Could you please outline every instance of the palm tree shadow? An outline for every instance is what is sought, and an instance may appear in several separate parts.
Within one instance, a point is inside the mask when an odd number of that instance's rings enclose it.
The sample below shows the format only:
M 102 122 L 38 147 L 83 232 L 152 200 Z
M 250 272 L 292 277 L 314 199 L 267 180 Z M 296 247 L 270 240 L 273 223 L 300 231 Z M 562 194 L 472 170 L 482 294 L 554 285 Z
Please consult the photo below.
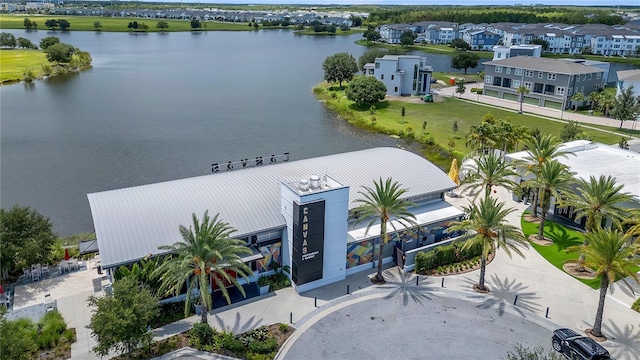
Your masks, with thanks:
M 540 298 L 535 292 L 527 291 L 529 287 L 520 282 L 515 279 L 511 279 L 507 276 L 502 279 L 493 273 L 485 282 L 491 291 L 485 295 L 477 294 L 469 297 L 483 300 L 476 307 L 480 309 L 489 309 L 493 307 L 497 308 L 499 316 L 503 315 L 507 306 L 511 305 L 514 310 L 521 316 L 526 318 L 527 314 L 523 310 L 533 313 L 537 312 L 542 308 L 537 302 Z M 464 277 L 463 280 L 471 288 L 478 283 L 478 279 L 473 279 L 469 277 Z M 516 295 L 518 298 L 515 306 L 513 306 Z
M 545 226 L 544 236 L 552 240 L 558 252 L 563 251 L 568 247 L 582 244 L 583 240 L 579 237 L 569 233 L 566 228 L 563 227 L 550 221 L 548 227 Z
M 256 319 L 255 315 L 246 320 L 241 319 L 240 313 L 236 311 L 234 323 L 232 324 L 225 323 L 225 320 L 221 318 L 218 314 L 211 316 L 210 314 L 209 319 L 213 318 L 216 326 L 220 329 L 233 332 L 235 334 L 240 334 L 245 332 L 256 328 L 262 324 L 263 319 Z
M 403 299 L 403 304 L 405 307 L 412 301 L 423 306 L 425 300 L 430 300 L 437 288 L 428 285 L 432 283 L 429 279 L 426 285 L 424 280 L 416 287 L 415 277 L 412 277 L 407 273 L 396 267 L 394 268 L 398 272 L 394 274 L 393 269 L 388 269 L 384 271 L 385 278 L 388 279 L 385 285 L 379 286 L 382 289 L 391 289 L 390 293 L 383 298 L 387 300 L 401 295 Z
M 622 360 L 634 360 L 640 358 L 640 329 L 629 323 L 624 324 L 624 327 L 621 327 L 610 319 L 607 323 L 603 323 L 603 334 L 608 337 L 608 341 L 604 343 L 605 347 L 611 352 L 615 359 Z M 589 323 L 583 322 L 585 328 L 591 328 L 593 324 Z

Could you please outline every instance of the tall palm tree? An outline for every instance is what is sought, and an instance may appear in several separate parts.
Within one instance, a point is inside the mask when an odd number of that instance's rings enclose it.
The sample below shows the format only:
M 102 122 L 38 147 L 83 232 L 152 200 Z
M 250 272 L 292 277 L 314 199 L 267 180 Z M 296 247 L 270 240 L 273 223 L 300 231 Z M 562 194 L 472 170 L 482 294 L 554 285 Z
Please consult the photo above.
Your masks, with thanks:
M 632 197 L 629 193 L 621 192 L 623 185 L 617 185 L 615 179 L 610 176 L 601 175 L 597 179 L 591 175 L 589 181 L 580 179 L 576 190 L 574 194 L 569 196 L 567 200 L 567 204 L 574 207 L 576 219 L 586 218 L 585 230 L 589 233 L 601 227 L 603 222 L 607 219 L 610 219 L 615 227 L 619 227 L 621 223 L 626 217 L 626 212 L 619 205 L 625 202 L 631 201 Z M 584 261 L 586 255 L 581 253 L 580 262 Z M 585 247 L 588 243 L 585 236 L 584 243 Z
M 539 204 L 541 208 L 540 223 L 537 238 L 541 240 L 544 239 L 544 225 L 548 208 L 550 204 L 550 199 L 552 195 L 559 200 L 562 198 L 561 194 L 569 190 L 571 185 L 575 182 L 573 175 L 566 166 L 556 160 L 553 160 L 542 163 L 539 171 L 534 178 L 525 182 L 526 186 L 539 188 Z
M 533 174 L 535 177 L 544 163 L 562 157 L 566 158 L 569 154 L 573 155 L 573 153 L 561 151 L 560 148 L 561 143 L 555 136 L 551 135 L 538 136 L 532 136 L 527 143 L 528 151 L 528 155 L 523 160 L 529 164 L 527 169 L 526 174 Z M 533 202 L 533 216 L 537 216 L 537 210 L 535 204 L 537 203 L 540 196 L 539 188 L 535 193 L 535 198 Z
M 605 117 L 608 117 L 610 112 L 611 107 L 613 106 L 615 101 L 615 97 L 613 94 L 606 92 L 601 92 L 598 97 L 598 107 Z
M 416 205 L 400 198 L 409 190 L 401 187 L 399 183 L 389 178 L 384 181 L 380 178 L 379 181 L 374 181 L 374 189 L 363 185 L 364 191 L 357 192 L 364 198 L 355 200 L 355 204 L 359 204 L 352 212 L 355 218 L 354 226 L 362 221 L 368 221 L 365 233 L 379 220 L 381 225 L 380 230 L 380 243 L 378 256 L 377 273 L 373 280 L 378 283 L 384 282 L 384 278 L 382 274 L 383 248 L 388 242 L 387 226 L 389 223 L 396 232 L 397 230 L 394 224 L 391 220 L 394 220 L 406 227 L 412 226 L 416 225 L 415 216 L 407 209 Z
M 495 245 L 502 249 L 511 257 L 512 251 L 521 256 L 524 257 L 518 245 L 525 247 L 529 246 L 527 241 L 518 228 L 507 223 L 506 216 L 515 210 L 511 208 L 507 209 L 504 208 L 505 204 L 491 197 L 485 197 L 480 200 L 479 204 L 473 203 L 464 211 L 470 216 L 466 220 L 451 222 L 447 231 L 476 231 L 463 245 L 463 249 L 480 245 L 482 246 L 480 277 L 476 288 L 481 291 L 487 291 L 485 284 L 486 261 L 490 252 L 494 249 Z
M 600 296 L 594 324 L 591 330 L 591 334 L 597 337 L 603 337 L 601 329 L 606 294 L 610 284 L 614 282 L 616 278 L 621 278 L 633 293 L 633 290 L 624 278 L 631 277 L 637 282 L 639 282 L 638 275 L 635 267 L 640 266 L 640 248 L 637 240 L 632 241 L 630 237 L 617 230 L 611 231 L 598 228 L 592 232 L 585 235 L 588 240 L 588 245 L 582 245 L 570 247 L 569 250 L 575 252 L 579 251 L 586 254 L 585 265 L 594 269 L 597 275 L 601 275 L 600 290 Z
M 161 280 L 160 293 L 168 294 L 177 294 L 188 282 L 185 305 L 185 318 L 188 314 L 190 305 L 194 301 L 199 301 L 202 308 L 202 323 L 207 323 L 207 313 L 212 310 L 212 302 L 210 290 L 210 280 L 214 280 L 229 304 L 231 302 L 224 282 L 230 282 L 239 289 L 242 294 L 246 296 L 244 290 L 235 277 L 229 275 L 229 271 L 234 272 L 247 279 L 252 270 L 241 260 L 240 255 L 252 253 L 243 241 L 232 239 L 231 235 L 236 231 L 230 225 L 219 219 L 217 214 L 211 219 L 206 210 L 201 223 L 193 213 L 193 225 L 188 228 L 182 225 L 178 228 L 184 241 L 177 242 L 170 246 L 159 246 L 160 250 L 171 250 L 171 255 L 152 273 Z
M 463 192 L 476 193 L 476 197 L 483 190 L 485 197 L 489 196 L 493 186 L 502 186 L 512 191 L 517 185 L 512 179 L 518 175 L 497 151 L 490 151 L 481 154 L 474 159 L 475 164 L 472 167 L 471 173 L 466 175 L 461 185 L 469 185 Z
M 520 107 L 519 113 L 522 113 L 523 111 L 522 104 L 523 106 L 524 94 L 529 94 L 529 89 L 525 86 L 519 86 L 516 91 L 519 95 L 519 99 Z

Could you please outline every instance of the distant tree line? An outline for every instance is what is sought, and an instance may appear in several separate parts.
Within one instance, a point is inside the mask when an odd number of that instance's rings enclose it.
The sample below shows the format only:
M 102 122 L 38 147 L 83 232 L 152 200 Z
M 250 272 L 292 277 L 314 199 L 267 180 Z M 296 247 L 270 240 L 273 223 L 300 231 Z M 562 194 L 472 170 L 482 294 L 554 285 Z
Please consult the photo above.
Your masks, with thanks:
M 623 18 L 607 10 L 601 10 L 573 7 L 571 9 L 554 7 L 511 7 L 507 8 L 501 7 L 466 7 L 462 8 L 442 7 L 412 6 L 402 7 L 395 6 L 393 7 L 381 7 L 371 10 L 367 22 L 371 24 L 404 24 L 423 21 L 445 21 L 463 23 L 487 23 L 504 22 L 527 23 L 544 23 L 551 22 L 571 24 L 579 24 L 598 23 L 608 25 L 624 24 Z

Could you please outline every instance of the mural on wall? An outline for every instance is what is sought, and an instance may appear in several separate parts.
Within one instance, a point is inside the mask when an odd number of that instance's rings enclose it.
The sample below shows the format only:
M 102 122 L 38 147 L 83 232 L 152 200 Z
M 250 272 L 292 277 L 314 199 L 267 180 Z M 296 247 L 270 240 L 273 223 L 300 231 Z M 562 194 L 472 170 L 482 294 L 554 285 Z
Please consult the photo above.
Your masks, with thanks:
M 372 262 L 373 252 L 373 242 L 370 240 L 363 241 L 351 243 L 347 245 L 347 259 L 346 268 L 351 268 L 360 265 L 366 264 Z
M 280 242 L 265 246 L 268 250 L 268 254 L 264 254 L 264 258 L 257 261 L 257 269 L 258 273 L 263 273 L 269 271 L 269 265 L 272 261 L 278 264 L 282 264 L 281 246 L 282 242 Z

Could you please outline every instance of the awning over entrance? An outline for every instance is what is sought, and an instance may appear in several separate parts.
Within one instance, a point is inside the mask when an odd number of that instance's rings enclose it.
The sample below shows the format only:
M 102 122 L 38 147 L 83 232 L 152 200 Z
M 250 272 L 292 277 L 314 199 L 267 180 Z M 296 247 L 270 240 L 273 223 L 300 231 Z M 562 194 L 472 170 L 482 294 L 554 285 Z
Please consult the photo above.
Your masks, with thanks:
M 252 254 L 244 255 L 246 256 L 241 257 L 241 260 L 246 263 L 257 260 L 263 259 L 265 257 L 264 256 L 254 245 L 247 247 L 252 250 Z
M 423 206 L 413 209 L 417 224 L 423 226 L 449 219 L 453 219 L 464 214 L 462 211 L 443 201 L 441 201 L 436 203 Z M 366 224 L 367 223 L 361 222 L 359 226 L 365 225 L 365 226 L 352 230 L 348 232 L 347 242 L 349 243 L 363 240 L 379 236 L 380 232 L 380 224 L 378 223 L 371 226 L 367 233 Z M 391 222 L 397 231 L 407 228 L 405 226 L 394 220 L 387 224 L 387 231 L 390 232 L 394 231 Z

